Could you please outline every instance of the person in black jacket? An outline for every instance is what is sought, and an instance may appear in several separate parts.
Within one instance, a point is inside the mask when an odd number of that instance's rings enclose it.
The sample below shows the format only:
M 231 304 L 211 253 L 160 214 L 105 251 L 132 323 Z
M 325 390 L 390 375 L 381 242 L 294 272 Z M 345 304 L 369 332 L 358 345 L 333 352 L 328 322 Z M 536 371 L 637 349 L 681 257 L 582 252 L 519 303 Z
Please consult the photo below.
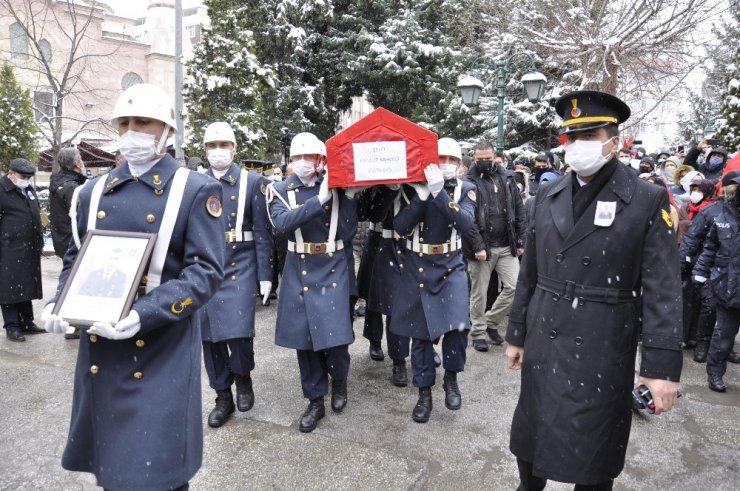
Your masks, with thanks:
M 66 252 L 72 237 L 71 223 L 69 213 L 73 194 L 75 189 L 86 182 L 85 167 L 78 149 L 71 147 L 60 150 L 57 158 L 60 168 L 58 172 L 52 175 L 50 182 L 51 231 L 55 254 L 61 258 Z
M 684 160 L 684 164 L 692 166 L 703 174 L 705 178 L 716 183 L 722 178 L 723 173 L 727 160 L 727 150 L 722 147 L 711 147 L 705 138 L 697 146 L 689 149 Z M 706 155 L 701 163 L 699 157 L 703 154 Z
M 475 224 L 463 237 L 463 252 L 468 263 L 467 267 L 471 285 L 470 303 L 471 333 L 473 346 L 477 351 L 488 352 L 488 339 L 495 345 L 503 344 L 503 340 L 497 329 L 507 316 L 511 307 L 519 271 L 518 257 L 524 252 L 525 214 L 521 196 L 517 187 L 513 171 L 505 170 L 506 157 L 500 152 L 494 150 L 489 143 L 482 141 L 474 149 L 474 165 L 465 178 L 477 186 L 477 196 Z M 504 287 L 490 309 L 486 312 L 486 298 L 491 275 L 494 270 Z
M 736 193 L 740 180 L 740 174 L 729 179 L 730 184 L 723 187 L 724 198 L 721 209 L 716 216 L 707 235 L 702 252 L 693 271 L 694 279 L 697 283 L 707 283 L 717 297 L 717 322 L 710 344 L 707 362 L 708 385 L 711 390 L 724 393 L 726 389 L 723 377 L 727 367 L 727 361 L 732 351 L 734 340 L 740 326 L 740 193 Z

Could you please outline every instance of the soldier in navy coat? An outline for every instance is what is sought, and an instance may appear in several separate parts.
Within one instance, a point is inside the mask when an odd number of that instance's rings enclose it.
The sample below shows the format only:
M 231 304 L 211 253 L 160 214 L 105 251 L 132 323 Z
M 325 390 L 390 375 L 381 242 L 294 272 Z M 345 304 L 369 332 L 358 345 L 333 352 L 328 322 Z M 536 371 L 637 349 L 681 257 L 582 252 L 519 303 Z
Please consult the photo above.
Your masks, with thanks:
M 474 225 L 475 185 L 456 179 L 459 162 L 450 161 L 441 168 L 431 163 L 425 170 L 427 184 L 414 184 L 403 188 L 402 208 L 394 218 L 394 230 L 405 239 L 406 247 L 400 259 L 400 279 L 393 301 L 391 331 L 398 335 L 412 337 L 411 360 L 414 386 L 419 387 L 419 399 L 412 413 L 412 420 L 422 423 L 428 421 L 432 408 L 431 388 L 436 378 L 433 345 L 442 337 L 442 359 L 445 372 L 443 381 L 446 408 L 453 410 L 461 408 L 461 397 L 457 383 L 457 373 L 464 370 L 469 322 L 467 276 L 461 248 L 461 237 Z
M 268 181 L 259 173 L 239 169 L 233 162 L 236 151 L 236 139 L 232 129 L 227 122 L 216 122 L 209 125 L 204 131 L 204 143 L 210 168 L 206 174 L 217 179 L 222 187 L 224 199 L 222 219 L 226 226 L 224 268 L 224 279 L 218 292 L 198 313 L 202 327 L 204 362 L 210 385 L 217 393 L 216 403 L 208 418 L 209 427 L 221 427 L 235 410 L 231 385 L 236 384 L 236 408 L 246 412 L 254 405 L 254 395 L 250 373 L 255 367 L 253 341 L 255 334 L 255 312 L 258 293 L 267 301 L 271 288 L 272 271 L 269 257 L 272 246 L 264 195 Z
M 290 148 L 290 155 L 294 173 L 284 181 L 269 185 L 267 196 L 271 220 L 277 233 L 288 235 L 288 249 L 281 283 L 275 337 L 276 345 L 296 349 L 304 397 L 311 401 L 300 419 L 299 430 L 310 433 L 325 414 L 324 397 L 328 392 L 328 376 L 332 379 L 331 405 L 334 412 L 341 412 L 347 403 L 347 381 L 350 359 L 348 347 L 354 338 L 350 316 L 350 265 L 344 248 L 356 232 L 357 224 L 355 190 L 329 190 L 328 177 L 317 172 L 317 167 L 321 162 L 321 142 L 311 133 L 300 133 L 293 138 Z
M 152 490 L 183 489 L 201 465 L 203 445 L 201 391 L 201 335 L 195 312 L 205 304 L 217 290 L 223 276 L 223 242 L 213 238 L 224 237 L 220 184 L 211 178 L 185 169 L 163 151 L 168 136 L 175 129 L 174 111 L 165 92 L 154 85 L 138 84 L 124 91 L 118 99 L 111 122 L 121 135 L 121 151 L 128 162 L 80 188 L 75 230 L 79 239 L 91 228 L 158 234 L 145 282 L 145 292 L 135 300 L 129 315 L 113 325 L 107 322 L 95 322 L 80 339 L 76 368 L 69 435 L 61 464 L 67 470 L 95 473 L 99 485 L 108 489 Z M 70 325 L 52 312 L 54 302 L 46 306 L 42 317 L 49 332 L 63 332 Z M 78 243 L 73 240 L 65 257 L 59 285 L 63 287 L 78 252 Z

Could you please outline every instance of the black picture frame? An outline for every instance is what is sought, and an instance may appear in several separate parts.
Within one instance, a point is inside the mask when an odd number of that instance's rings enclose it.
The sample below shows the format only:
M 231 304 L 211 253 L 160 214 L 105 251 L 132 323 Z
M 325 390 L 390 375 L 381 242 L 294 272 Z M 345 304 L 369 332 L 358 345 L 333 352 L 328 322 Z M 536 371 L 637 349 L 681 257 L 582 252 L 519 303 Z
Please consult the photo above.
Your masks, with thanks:
M 99 321 L 108 321 L 113 325 L 129 314 L 152 254 L 156 240 L 157 234 L 103 230 L 90 230 L 86 235 L 54 308 L 53 313 L 59 315 L 71 325 L 78 327 L 90 326 Z

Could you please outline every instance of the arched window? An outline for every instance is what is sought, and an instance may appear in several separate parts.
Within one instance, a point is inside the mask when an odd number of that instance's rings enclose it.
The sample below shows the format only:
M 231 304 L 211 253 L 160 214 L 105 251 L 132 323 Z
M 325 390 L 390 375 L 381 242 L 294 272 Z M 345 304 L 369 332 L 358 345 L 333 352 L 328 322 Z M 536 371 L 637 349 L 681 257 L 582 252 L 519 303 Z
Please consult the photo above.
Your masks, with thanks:
M 22 26 L 18 23 L 14 23 L 9 26 L 11 57 L 15 59 L 28 59 L 28 40 L 25 32 Z
M 45 39 L 39 40 L 39 46 L 40 54 L 43 60 L 45 60 L 47 64 L 51 64 L 52 58 L 52 54 L 51 45 L 49 41 Z
M 121 83 L 123 90 L 125 90 L 132 86 L 138 84 L 143 83 L 143 79 L 137 74 L 133 72 L 127 72 L 122 78 Z

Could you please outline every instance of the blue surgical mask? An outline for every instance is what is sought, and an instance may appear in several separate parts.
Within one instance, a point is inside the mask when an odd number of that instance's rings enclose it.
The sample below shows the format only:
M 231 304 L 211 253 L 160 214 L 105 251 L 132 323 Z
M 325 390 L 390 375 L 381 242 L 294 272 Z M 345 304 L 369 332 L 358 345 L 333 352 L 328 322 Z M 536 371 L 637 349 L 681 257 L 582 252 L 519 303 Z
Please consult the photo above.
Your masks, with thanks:
M 715 169 L 720 166 L 723 162 L 723 157 L 719 155 L 713 155 L 709 158 L 708 167 L 711 169 Z

